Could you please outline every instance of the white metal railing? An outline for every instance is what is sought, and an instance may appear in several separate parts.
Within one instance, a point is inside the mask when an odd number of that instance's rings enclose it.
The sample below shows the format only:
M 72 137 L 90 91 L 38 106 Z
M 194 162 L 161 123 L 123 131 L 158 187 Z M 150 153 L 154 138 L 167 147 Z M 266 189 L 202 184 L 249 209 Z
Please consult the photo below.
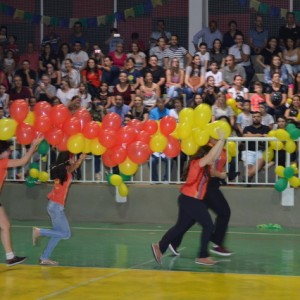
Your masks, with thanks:
M 274 170 L 279 164 L 279 152 L 285 156 L 285 165 L 289 166 L 291 159 L 291 153 L 274 151 L 275 155 L 272 161 L 259 170 L 258 161 L 255 162 L 256 170 L 253 177 L 250 181 L 247 175 L 249 166 L 245 166 L 241 158 L 241 148 L 245 151 L 249 151 L 249 142 L 254 142 L 256 153 L 261 146 L 266 149 L 266 160 L 268 160 L 269 141 L 277 141 L 277 139 L 270 137 L 261 138 L 229 137 L 226 144 L 227 152 L 229 156 L 229 142 L 235 142 L 235 148 L 236 156 L 232 158 L 231 162 L 227 162 L 226 167 L 227 172 L 234 172 L 238 174 L 233 180 L 227 180 L 227 184 L 242 185 L 273 185 L 278 178 Z M 139 166 L 137 173 L 130 177 L 129 182 L 136 183 L 163 183 L 178 184 L 182 183 L 181 176 L 185 165 L 187 164 L 188 158 L 180 154 L 177 158 L 171 159 L 161 157 L 155 158 L 151 156 L 148 162 Z M 95 155 L 89 155 L 83 163 L 79 171 L 74 176 L 74 180 L 78 182 L 107 182 L 106 177 L 107 173 L 119 172 L 117 168 L 108 168 L 104 166 L 100 157 L 100 170 L 99 174 L 100 180 L 95 177 Z M 8 171 L 7 181 L 19 181 L 25 180 L 28 175 L 30 163 L 21 168 L 15 168 Z M 50 171 L 51 159 L 50 152 L 46 157 L 42 157 L 37 153 L 32 157 L 31 162 L 37 162 L 41 171 Z M 19 158 L 25 153 L 26 149 L 17 144 L 13 139 L 13 145 L 12 158 Z M 295 158 L 298 166 L 300 165 L 299 146 L 300 141 L 298 139 Z M 52 153 L 52 160 L 54 160 L 56 153 Z

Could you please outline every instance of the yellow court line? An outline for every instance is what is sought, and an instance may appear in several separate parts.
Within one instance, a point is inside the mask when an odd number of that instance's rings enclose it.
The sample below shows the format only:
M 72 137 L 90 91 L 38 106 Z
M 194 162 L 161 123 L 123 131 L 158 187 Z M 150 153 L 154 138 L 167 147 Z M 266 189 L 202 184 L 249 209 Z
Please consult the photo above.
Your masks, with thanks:
M 151 270 L 129 269 L 121 269 L 61 267 L 46 267 L 23 265 L 8 269 L 0 266 L 1 279 L 0 284 L 1 295 L 0 299 L 37 299 L 41 300 L 54 299 L 74 300 L 81 299 L 129 300 L 136 299 L 148 300 L 157 299 L 170 299 L 174 300 L 191 299 L 210 299 L 223 300 L 234 299 L 252 300 L 257 298 L 265 300 L 293 300 L 299 299 L 300 289 L 300 278 L 296 276 L 264 275 L 210 273 L 211 267 L 200 267 L 208 271 L 207 273 L 199 272 Z

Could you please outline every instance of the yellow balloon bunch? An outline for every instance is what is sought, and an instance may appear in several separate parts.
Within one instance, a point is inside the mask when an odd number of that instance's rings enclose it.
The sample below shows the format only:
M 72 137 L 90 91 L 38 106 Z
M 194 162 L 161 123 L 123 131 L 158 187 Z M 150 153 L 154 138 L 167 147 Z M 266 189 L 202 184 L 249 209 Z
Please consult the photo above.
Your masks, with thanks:
M 118 188 L 118 192 L 120 196 L 125 197 L 128 195 L 128 188 L 124 182 L 121 176 L 117 174 L 114 174 L 109 177 L 109 183 L 114 186 L 117 186 Z
M 173 134 L 173 136 L 181 140 L 181 149 L 184 153 L 188 155 L 192 155 L 196 153 L 200 147 L 206 145 L 211 137 L 218 140 L 218 130 L 221 129 L 225 132 L 225 138 L 229 137 L 231 133 L 231 129 L 230 125 L 226 122 L 221 120 L 210 123 L 212 116 L 212 112 L 211 107 L 207 104 L 199 104 L 194 110 L 190 108 L 184 108 L 179 114 L 179 124 L 177 128 Z
M 44 171 L 39 171 L 39 170 L 35 168 L 31 168 L 29 171 L 29 176 L 34 179 L 38 179 L 41 182 L 47 182 L 49 180 L 49 176 L 48 172 Z
M 230 98 L 226 100 L 226 104 L 231 107 L 233 111 L 234 111 L 236 116 L 240 114 L 242 112 L 241 109 L 238 108 L 236 102 L 236 100 L 232 98 Z

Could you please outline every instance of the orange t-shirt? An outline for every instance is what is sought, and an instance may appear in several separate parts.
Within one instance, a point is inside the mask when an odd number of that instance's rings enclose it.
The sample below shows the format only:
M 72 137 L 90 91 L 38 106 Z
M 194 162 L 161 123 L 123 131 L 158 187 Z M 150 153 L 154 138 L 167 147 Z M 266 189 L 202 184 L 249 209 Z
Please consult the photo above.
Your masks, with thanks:
M 72 175 L 69 173 L 68 172 L 67 179 L 62 186 L 57 178 L 54 181 L 54 186 L 52 190 L 48 195 L 48 199 L 52 201 L 60 204 L 64 206 L 69 188 L 70 185 L 72 180 Z
M 180 190 L 181 193 L 187 196 L 202 200 L 206 194 L 207 186 L 209 178 L 205 171 L 205 167 L 200 167 L 199 163 L 201 159 L 196 159 L 198 160 L 193 160 L 190 164 L 189 170 L 186 182 L 183 185 Z
M 8 165 L 8 160 L 10 159 L 6 158 L 5 159 L 1 159 L 0 162 L 0 190 L 1 190 L 4 180 L 6 176 Z
M 226 155 L 226 151 L 224 148 L 221 153 L 219 158 L 215 161 L 215 165 L 214 166 L 217 171 L 222 172 L 224 171 L 225 166 L 227 159 Z

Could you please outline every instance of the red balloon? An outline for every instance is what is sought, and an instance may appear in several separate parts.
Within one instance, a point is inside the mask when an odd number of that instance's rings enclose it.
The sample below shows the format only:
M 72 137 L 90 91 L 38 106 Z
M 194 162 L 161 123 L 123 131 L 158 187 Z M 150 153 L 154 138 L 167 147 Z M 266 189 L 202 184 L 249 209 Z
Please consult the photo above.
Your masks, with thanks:
M 129 121 L 127 125 L 134 128 L 138 131 L 142 131 L 143 129 L 144 123 L 137 119 L 133 119 Z
M 83 130 L 88 123 L 92 121 L 92 118 L 90 113 L 84 108 L 80 108 L 79 110 L 75 112 L 73 116 L 78 118 L 80 122 L 81 127 L 81 131 Z
M 111 112 L 104 116 L 103 120 L 102 121 L 102 125 L 104 129 L 108 129 L 115 130 L 119 129 L 121 127 L 122 121 L 121 117 L 117 114 L 113 112 Z
M 101 157 L 103 164 L 107 167 L 113 167 L 117 166 L 117 164 L 111 160 L 110 156 L 108 152 L 108 149 Z
M 49 144 L 55 146 L 61 143 L 64 137 L 64 134 L 62 130 L 56 127 L 54 127 L 52 128 L 46 132 L 45 137 Z
M 128 126 L 124 126 L 119 129 L 117 133 L 117 140 L 118 144 L 122 144 L 124 143 L 128 144 L 133 142 L 135 139 L 137 135 L 137 134 L 136 130 L 132 127 Z
M 53 107 L 52 108 L 50 112 L 50 118 L 53 124 L 56 125 L 62 124 L 68 119 L 71 117 L 71 114 L 69 110 L 65 105 L 61 104 L 60 104 Z
M 138 132 L 136 137 L 136 141 L 140 141 L 143 142 L 148 145 L 150 142 L 151 138 L 151 134 L 147 133 L 149 132 L 143 131 L 139 131 L 141 132 Z
M 41 102 L 37 102 L 34 107 L 34 113 L 36 117 L 43 115 L 45 115 L 50 116 L 50 112 L 52 108 L 50 104 L 48 102 L 44 101 L 39 101 Z
M 156 133 L 157 129 L 158 129 L 158 125 L 156 121 L 152 120 L 148 120 L 144 123 L 143 130 L 147 132 L 151 135 L 154 135 L 152 134 Z
M 16 131 L 16 137 L 18 141 L 19 144 L 23 145 L 27 145 L 31 143 L 33 141 L 34 137 L 34 131 L 33 127 L 27 124 L 23 123 L 22 123 L 18 125 Z
M 130 160 L 137 164 L 142 164 L 146 162 L 149 159 L 151 152 L 150 146 L 145 143 L 140 141 L 136 141 L 128 145 L 127 149 L 128 157 Z
M 51 127 L 51 122 L 50 118 L 46 115 L 41 115 L 37 117 L 36 117 L 33 128 L 37 131 L 41 132 L 45 133 L 44 132 L 48 131 Z
M 9 109 L 11 117 L 19 123 L 23 122 L 28 114 L 29 112 L 29 107 L 25 100 L 21 99 L 17 100 L 14 100 L 11 105 Z
M 180 154 L 181 148 L 180 142 L 172 136 L 168 136 L 167 139 L 168 139 L 168 143 L 166 148 L 165 148 L 163 152 L 168 158 L 172 158 L 176 157 Z
M 173 132 L 176 128 L 176 122 L 175 118 L 174 118 L 170 116 L 164 116 L 160 121 L 160 129 L 163 135 L 167 136 Z
M 64 135 L 62 141 L 58 144 L 56 146 L 59 151 L 66 151 L 68 150 L 67 143 L 69 136 L 65 134 Z
M 117 134 L 115 131 L 108 129 L 104 129 L 100 128 L 98 139 L 101 144 L 105 147 L 107 148 L 111 148 L 115 146 L 117 143 Z
M 62 130 L 68 135 L 70 136 L 75 134 L 80 133 L 81 129 L 81 127 L 80 120 L 76 117 L 71 117 L 71 118 L 66 120 L 63 124 Z
M 100 127 L 96 121 L 91 121 L 83 128 L 82 132 L 85 137 L 89 139 L 93 139 L 97 137 L 98 136 L 100 131 Z
M 118 145 L 112 148 L 107 150 L 107 154 L 108 154 L 112 162 L 113 162 L 117 165 L 122 163 L 126 159 L 127 155 L 127 152 L 125 148 L 120 145 Z

